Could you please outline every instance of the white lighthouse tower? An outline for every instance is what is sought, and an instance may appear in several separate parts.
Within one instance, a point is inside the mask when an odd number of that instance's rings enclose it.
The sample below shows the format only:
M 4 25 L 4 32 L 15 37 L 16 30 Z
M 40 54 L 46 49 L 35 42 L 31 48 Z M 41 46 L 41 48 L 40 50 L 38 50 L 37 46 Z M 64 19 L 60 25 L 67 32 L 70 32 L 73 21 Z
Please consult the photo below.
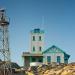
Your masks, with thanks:
M 44 48 L 44 31 L 39 29 L 39 28 L 32 30 L 30 34 L 31 38 L 30 36 L 30 53 L 37 53 L 35 54 L 39 53 L 43 53 L 42 52 Z

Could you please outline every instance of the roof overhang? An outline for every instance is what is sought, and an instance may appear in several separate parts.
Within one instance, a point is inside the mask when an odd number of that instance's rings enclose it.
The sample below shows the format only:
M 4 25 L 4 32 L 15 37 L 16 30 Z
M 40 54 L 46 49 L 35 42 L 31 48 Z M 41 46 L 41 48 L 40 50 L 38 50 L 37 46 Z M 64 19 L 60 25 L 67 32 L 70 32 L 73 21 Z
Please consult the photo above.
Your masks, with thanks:
M 34 53 L 36 54 L 32 53 L 23 52 L 23 56 L 22 54 L 23 57 L 30 56 L 43 56 L 43 54 L 41 53 Z

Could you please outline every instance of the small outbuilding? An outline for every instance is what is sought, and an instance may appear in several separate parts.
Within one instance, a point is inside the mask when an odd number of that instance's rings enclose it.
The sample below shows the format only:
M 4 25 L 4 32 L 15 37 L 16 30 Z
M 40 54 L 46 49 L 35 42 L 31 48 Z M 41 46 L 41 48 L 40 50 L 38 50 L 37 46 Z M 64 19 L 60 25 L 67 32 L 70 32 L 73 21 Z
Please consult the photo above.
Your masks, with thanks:
M 61 63 L 66 63 L 67 65 L 68 61 L 69 58 L 71 56 L 69 55 L 61 49 L 54 45 L 52 46 L 46 50 L 42 53 L 43 55 L 43 62 L 46 63 L 47 62 L 48 63 L 52 62 Z

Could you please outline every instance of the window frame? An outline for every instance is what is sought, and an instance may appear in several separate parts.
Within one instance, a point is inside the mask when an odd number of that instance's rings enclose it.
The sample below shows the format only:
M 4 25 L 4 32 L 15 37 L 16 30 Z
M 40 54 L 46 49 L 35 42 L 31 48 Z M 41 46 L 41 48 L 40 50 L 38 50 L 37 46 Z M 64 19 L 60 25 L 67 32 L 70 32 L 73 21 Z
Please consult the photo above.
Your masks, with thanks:
M 33 52 L 35 52 L 35 46 L 33 46 Z
M 39 50 L 40 51 L 42 51 L 42 47 L 40 45 Z
M 35 41 L 35 36 L 33 36 L 32 40 Z
M 39 41 L 42 41 L 42 37 L 40 35 L 39 37 Z

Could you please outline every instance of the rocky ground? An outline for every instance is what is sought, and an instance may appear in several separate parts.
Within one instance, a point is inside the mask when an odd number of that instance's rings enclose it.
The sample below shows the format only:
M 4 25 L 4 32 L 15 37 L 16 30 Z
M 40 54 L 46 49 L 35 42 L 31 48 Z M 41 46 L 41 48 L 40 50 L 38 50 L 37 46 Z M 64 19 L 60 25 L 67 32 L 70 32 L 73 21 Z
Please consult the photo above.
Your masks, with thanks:
M 37 67 L 30 67 L 26 72 L 27 75 L 75 75 L 75 63 L 65 64 L 61 64 L 51 63 L 53 64 L 41 65 Z

